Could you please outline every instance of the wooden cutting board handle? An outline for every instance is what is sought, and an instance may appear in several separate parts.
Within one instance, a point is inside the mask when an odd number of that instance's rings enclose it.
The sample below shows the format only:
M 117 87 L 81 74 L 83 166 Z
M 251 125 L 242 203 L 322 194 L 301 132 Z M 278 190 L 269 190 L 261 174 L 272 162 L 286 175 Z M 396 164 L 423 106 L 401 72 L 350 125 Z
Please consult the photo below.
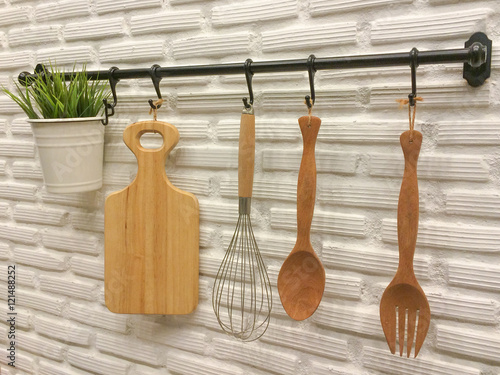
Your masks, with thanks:
M 173 125 L 158 121 L 145 121 L 129 125 L 124 132 L 124 142 L 137 157 L 138 165 L 137 176 L 129 186 L 108 196 L 105 203 L 105 303 L 112 312 L 140 314 L 186 314 L 193 311 L 198 302 L 199 254 L 199 205 L 195 196 L 176 187 L 168 180 L 165 169 L 166 157 L 179 140 L 179 133 Z M 145 132 L 159 132 L 163 138 L 162 146 L 155 149 L 147 149 L 141 146 L 140 139 Z
M 156 173 L 159 172 L 166 176 L 164 165 L 168 154 L 177 144 L 179 140 L 179 132 L 174 126 L 165 122 L 155 121 L 145 121 L 132 124 L 125 129 L 123 137 L 125 143 L 131 151 L 135 154 L 138 159 L 138 163 L 142 163 Z M 145 148 L 141 146 L 140 139 L 144 133 L 159 133 L 163 139 L 163 143 L 160 148 L 152 149 Z M 160 166 L 155 164 L 150 166 L 149 164 L 154 161 L 164 163 Z M 139 164 L 139 171 L 143 172 L 141 167 Z

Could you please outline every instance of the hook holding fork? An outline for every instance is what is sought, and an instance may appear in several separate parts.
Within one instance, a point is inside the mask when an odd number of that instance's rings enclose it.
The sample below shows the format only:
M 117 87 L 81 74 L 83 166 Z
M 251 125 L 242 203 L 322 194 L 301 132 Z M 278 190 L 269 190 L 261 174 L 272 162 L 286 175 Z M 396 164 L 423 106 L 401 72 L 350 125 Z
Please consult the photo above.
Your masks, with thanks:
M 305 96 L 305 98 L 306 104 L 309 109 L 311 109 L 315 102 L 315 95 L 314 78 L 316 71 L 315 66 L 314 68 L 315 55 L 312 54 L 308 57 L 307 62 L 307 67 L 309 80 L 310 88 L 310 95 Z

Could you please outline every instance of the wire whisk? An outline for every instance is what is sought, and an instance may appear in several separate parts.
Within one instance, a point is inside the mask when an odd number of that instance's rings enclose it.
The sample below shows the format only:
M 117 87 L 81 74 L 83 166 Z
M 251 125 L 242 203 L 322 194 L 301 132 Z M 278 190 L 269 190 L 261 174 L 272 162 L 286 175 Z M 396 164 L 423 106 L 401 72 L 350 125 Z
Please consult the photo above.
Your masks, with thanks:
M 253 341 L 262 336 L 268 328 L 272 306 L 272 291 L 266 267 L 261 255 L 253 233 L 250 214 L 255 152 L 255 120 L 252 107 L 244 109 L 241 119 L 239 153 L 239 215 L 235 231 L 217 274 L 214 285 L 212 297 L 212 303 L 215 314 L 222 329 L 227 333 L 244 341 Z

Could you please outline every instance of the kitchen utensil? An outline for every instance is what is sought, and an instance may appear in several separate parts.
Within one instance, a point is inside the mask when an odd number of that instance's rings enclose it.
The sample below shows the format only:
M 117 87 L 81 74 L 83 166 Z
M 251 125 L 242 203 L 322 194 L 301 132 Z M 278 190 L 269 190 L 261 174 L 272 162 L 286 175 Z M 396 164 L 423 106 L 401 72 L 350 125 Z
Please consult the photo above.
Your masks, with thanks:
M 199 255 L 199 206 L 196 197 L 173 186 L 167 177 L 165 170 L 166 157 L 179 140 L 178 130 L 171 124 L 158 121 L 145 121 L 132 124 L 125 129 L 123 137 L 125 143 L 137 158 L 138 164 L 137 176 L 129 186 L 108 196 L 105 203 L 105 302 L 110 311 L 118 313 L 151 314 L 187 314 L 194 310 L 198 302 Z M 158 132 L 164 139 L 161 147 L 154 149 L 143 148 L 140 143 L 141 136 L 148 132 Z
M 316 188 L 316 178 L 315 145 L 321 122 L 320 118 L 313 116 L 304 116 L 298 119 L 303 138 L 303 153 L 298 177 L 297 196 L 297 238 L 295 246 L 283 264 L 278 277 L 278 289 L 283 307 L 289 316 L 296 320 L 304 320 L 313 314 L 321 301 L 325 286 L 325 272 L 322 264 L 315 252 L 310 241 L 310 229 L 314 211 Z
M 430 319 L 430 310 L 428 301 L 414 274 L 413 265 L 413 260 L 416 244 L 419 213 L 419 200 L 417 174 L 417 163 L 422 141 L 422 134 L 414 130 L 409 130 L 402 133 L 400 140 L 405 160 L 404 174 L 399 198 L 397 224 L 399 251 L 399 265 L 395 276 L 383 294 L 380 305 L 380 318 L 384 333 L 391 351 L 394 355 L 396 348 L 396 330 L 398 330 L 400 355 L 403 355 L 405 339 L 405 327 L 407 330 L 407 356 L 409 358 L 416 330 L 415 357 L 418 355 L 427 333 Z
M 212 299 L 213 308 L 222 329 L 227 333 L 239 339 L 246 341 L 252 341 L 261 337 L 268 328 L 272 306 L 272 296 L 271 287 L 266 268 L 253 234 L 250 216 L 251 200 L 253 185 L 255 150 L 255 117 L 253 113 L 253 106 L 243 109 L 241 117 L 239 145 L 238 170 L 239 217 L 234 234 L 219 269 L 214 285 Z

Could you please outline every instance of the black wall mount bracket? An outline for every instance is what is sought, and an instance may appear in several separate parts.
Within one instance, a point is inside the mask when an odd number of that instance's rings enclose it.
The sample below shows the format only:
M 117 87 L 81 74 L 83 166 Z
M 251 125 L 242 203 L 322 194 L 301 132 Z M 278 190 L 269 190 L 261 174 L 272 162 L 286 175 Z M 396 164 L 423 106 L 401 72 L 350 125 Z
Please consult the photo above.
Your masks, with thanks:
M 468 63 L 464 63 L 463 70 L 463 77 L 471 86 L 476 87 L 481 86 L 490 75 L 491 71 L 492 47 L 492 42 L 483 32 L 475 32 L 465 44 L 465 47 L 471 49 L 471 61 Z

